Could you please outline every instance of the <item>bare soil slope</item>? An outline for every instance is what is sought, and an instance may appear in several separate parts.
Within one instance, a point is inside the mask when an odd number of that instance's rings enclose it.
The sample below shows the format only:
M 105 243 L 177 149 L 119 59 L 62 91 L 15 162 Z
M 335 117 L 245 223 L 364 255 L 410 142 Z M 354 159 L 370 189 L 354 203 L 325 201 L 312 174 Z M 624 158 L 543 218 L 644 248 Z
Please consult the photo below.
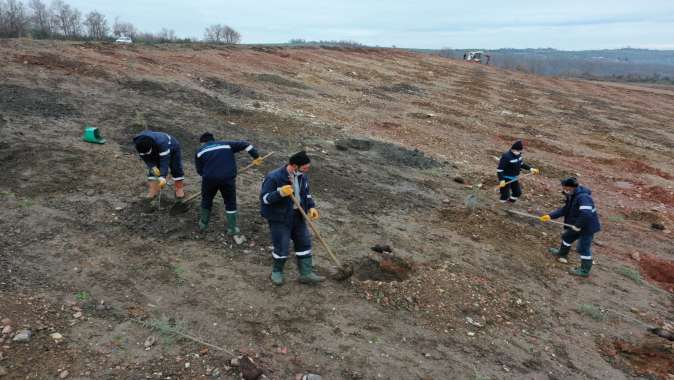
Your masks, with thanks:
M 12 342 L 14 331 L 0 336 L 0 377 L 41 379 L 240 378 L 230 360 L 241 353 L 253 358 L 269 379 L 292 379 L 298 373 L 320 373 L 324 379 L 565 379 L 671 378 L 674 371 L 672 343 L 645 330 L 671 323 L 673 313 L 674 247 L 671 231 L 674 220 L 674 90 L 546 78 L 389 49 L 357 49 L 178 46 L 131 46 L 4 40 L 0 42 L 0 232 L 0 316 L 15 331 L 27 328 L 34 333 L 29 343 Z M 160 211 L 141 207 L 145 169 L 132 150 L 131 137 L 146 127 L 174 134 L 183 144 L 188 192 L 199 191 L 199 180 L 191 162 L 200 134 L 209 130 L 223 138 L 251 140 L 262 152 L 277 152 L 262 168 L 238 176 L 239 202 L 246 243 L 238 246 L 224 235 L 223 206 L 218 202 L 210 230 L 201 234 L 196 227 L 197 206 L 184 215 L 169 216 L 172 195 L 165 196 Z M 337 253 L 357 267 L 353 279 L 310 287 L 297 285 L 294 265 L 289 265 L 290 282 L 278 289 L 269 284 L 271 257 L 267 226 L 259 216 L 258 191 L 264 172 L 281 165 L 289 153 L 306 148 L 313 157 L 312 188 L 323 218 L 317 224 Z M 549 211 L 563 202 L 558 190 L 559 177 L 572 174 L 593 190 L 604 227 L 595 246 L 596 265 L 589 280 L 569 277 L 566 266 L 546 256 L 546 248 L 558 245 L 560 228 L 506 215 L 497 204 L 495 169 L 498 157 L 517 137 L 526 141 L 525 156 L 543 175 L 522 180 L 525 194 L 517 209 L 534 213 Z M 108 143 L 94 146 L 80 140 L 85 122 L 100 128 Z M 332 265 L 315 241 L 317 269 L 327 275 Z M 176 337 L 167 330 L 178 330 L 225 350 Z M 369 250 L 378 243 L 392 246 L 393 256 Z M 467 208 L 463 201 L 471 194 L 477 197 L 477 208 Z M 144 342 L 152 335 L 158 341 L 146 349 Z

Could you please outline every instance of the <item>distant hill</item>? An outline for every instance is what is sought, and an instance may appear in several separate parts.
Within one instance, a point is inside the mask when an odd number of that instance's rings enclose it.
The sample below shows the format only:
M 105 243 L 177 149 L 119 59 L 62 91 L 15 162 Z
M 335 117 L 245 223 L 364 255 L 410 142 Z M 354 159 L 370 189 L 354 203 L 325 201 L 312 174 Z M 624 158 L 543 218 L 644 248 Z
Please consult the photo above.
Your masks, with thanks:
M 674 85 L 674 50 L 654 50 L 625 48 L 610 50 L 565 51 L 551 49 L 511 49 L 483 50 L 491 56 L 490 64 L 498 67 L 542 75 L 579 77 L 597 79 L 604 79 L 629 82 L 639 82 L 669 84 Z M 443 49 L 439 50 L 415 50 L 413 51 L 435 54 L 454 59 L 462 59 L 464 52 L 481 49 Z

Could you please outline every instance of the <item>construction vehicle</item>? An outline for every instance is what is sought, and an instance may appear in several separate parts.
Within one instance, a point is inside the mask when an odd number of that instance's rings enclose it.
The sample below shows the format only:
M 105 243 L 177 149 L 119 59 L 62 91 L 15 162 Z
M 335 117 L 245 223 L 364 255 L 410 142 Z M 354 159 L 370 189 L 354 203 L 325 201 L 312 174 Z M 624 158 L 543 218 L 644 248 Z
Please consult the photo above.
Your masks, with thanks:
M 482 51 L 470 51 L 472 52 L 468 52 L 464 53 L 463 58 L 466 61 L 476 63 L 483 63 L 488 65 L 490 60 L 490 55 L 486 54 Z

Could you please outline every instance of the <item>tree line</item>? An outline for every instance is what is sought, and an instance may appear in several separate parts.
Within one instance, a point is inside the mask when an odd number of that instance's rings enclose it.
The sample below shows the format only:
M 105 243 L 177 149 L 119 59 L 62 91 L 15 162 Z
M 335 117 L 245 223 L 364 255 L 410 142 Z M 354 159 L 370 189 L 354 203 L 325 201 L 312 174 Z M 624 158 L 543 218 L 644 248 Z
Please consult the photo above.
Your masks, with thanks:
M 138 29 L 132 23 L 123 21 L 116 17 L 111 25 L 106 16 L 95 10 L 85 14 L 61 0 L 53 0 L 48 6 L 43 0 L 30 0 L 25 4 L 19 0 L 0 0 L 0 38 L 16 38 L 29 37 L 35 39 L 92 40 L 104 41 L 109 40 L 122 36 L 131 37 L 134 41 L 145 42 L 198 42 L 198 38 L 178 38 L 174 30 L 163 27 L 159 32 L 145 32 Z M 238 44 L 241 40 L 241 34 L 226 25 L 218 24 L 206 27 L 202 41 L 209 43 Z

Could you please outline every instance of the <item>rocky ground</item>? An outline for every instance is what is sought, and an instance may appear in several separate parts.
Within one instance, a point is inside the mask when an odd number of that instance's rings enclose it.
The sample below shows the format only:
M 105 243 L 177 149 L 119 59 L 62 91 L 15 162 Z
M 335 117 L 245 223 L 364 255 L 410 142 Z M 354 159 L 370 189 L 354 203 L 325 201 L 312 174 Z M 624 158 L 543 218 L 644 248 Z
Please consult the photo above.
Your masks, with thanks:
M 542 77 L 390 49 L 146 46 L 4 40 L 0 41 L 0 169 L 5 174 L 0 185 L 0 320 L 0 378 L 140 379 L 247 378 L 293 379 L 312 373 L 327 379 L 521 379 L 612 378 L 673 379 L 674 347 L 669 336 L 674 308 L 674 247 L 671 230 L 674 222 L 674 90 Z M 144 168 L 132 149 L 131 138 L 145 128 L 166 131 L 182 141 L 189 194 L 200 188 L 191 159 L 205 130 L 227 139 L 245 139 L 273 155 L 262 167 L 239 175 L 238 192 L 245 243 L 237 244 L 224 234 L 223 206 L 218 202 L 210 230 L 202 234 L 196 226 L 197 205 L 184 214 L 171 215 L 172 193 L 166 190 L 160 205 L 143 206 Z M 323 218 L 317 224 L 335 253 L 356 268 L 353 277 L 313 287 L 298 285 L 293 264 L 289 266 L 290 281 L 279 289 L 269 283 L 271 256 L 267 225 L 259 216 L 258 192 L 262 177 L 299 149 L 307 149 L 313 158 L 311 185 Z M 499 155 L 517 138 L 525 139 L 525 156 L 543 175 L 522 179 L 525 195 L 515 209 L 539 215 L 560 205 L 558 179 L 571 173 L 593 190 L 604 228 L 593 247 L 596 262 L 591 278 L 578 280 L 565 272 L 579 260 L 563 265 L 546 256 L 547 247 L 558 245 L 559 227 L 508 215 L 497 202 L 495 167 Z M 80 140 L 85 124 L 98 127 L 108 143 L 96 146 Z M 334 267 L 316 241 L 317 271 L 330 276 Z M 250 162 L 242 153 L 240 165 Z

